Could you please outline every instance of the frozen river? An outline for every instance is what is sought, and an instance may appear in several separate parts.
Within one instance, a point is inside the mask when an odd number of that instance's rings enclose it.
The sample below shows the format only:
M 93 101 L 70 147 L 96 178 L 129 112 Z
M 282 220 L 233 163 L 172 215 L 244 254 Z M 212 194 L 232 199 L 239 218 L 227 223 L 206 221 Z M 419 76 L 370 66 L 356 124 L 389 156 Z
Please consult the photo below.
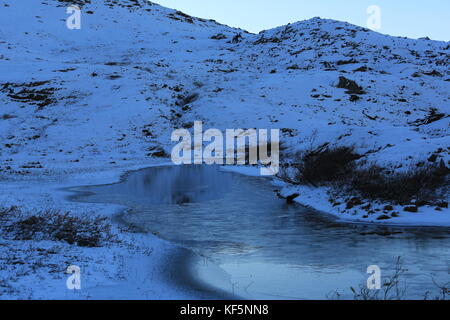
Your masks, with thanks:
M 218 167 L 204 166 L 169 166 L 151 168 L 129 173 L 123 181 L 116 184 L 83 188 L 91 193 L 82 201 L 115 203 L 130 207 L 130 212 L 123 217 L 127 222 L 194 251 L 217 264 L 231 276 L 230 286 L 246 298 L 267 299 L 326 299 L 330 292 L 337 290 L 346 298 L 352 298 L 350 287 L 357 287 L 370 276 L 366 273 L 368 265 L 377 265 L 381 268 L 382 281 L 392 274 L 397 257 L 401 256 L 406 270 L 400 286 L 406 287 L 406 298 L 423 299 L 427 291 L 437 292 L 432 278 L 439 283 L 449 281 L 450 247 L 450 233 L 449 229 L 425 228 L 398 228 L 340 223 L 327 216 L 298 205 L 288 205 L 285 200 L 277 198 L 272 184 L 267 179 L 251 177 L 220 171 Z

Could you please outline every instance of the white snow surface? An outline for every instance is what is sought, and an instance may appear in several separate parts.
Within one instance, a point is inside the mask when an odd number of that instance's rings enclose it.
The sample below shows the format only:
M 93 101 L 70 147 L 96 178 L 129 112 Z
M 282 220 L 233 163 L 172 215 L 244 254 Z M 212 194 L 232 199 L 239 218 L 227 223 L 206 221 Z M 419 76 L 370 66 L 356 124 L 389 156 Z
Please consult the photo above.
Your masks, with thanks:
M 387 36 L 343 22 L 316 18 L 269 30 L 256 35 L 211 21 L 192 17 L 144 0 L 111 0 L 73 1 L 81 5 L 81 30 L 66 29 L 67 2 L 60 0 L 0 0 L 0 171 L 1 192 L 0 207 L 17 206 L 30 213 L 48 208 L 66 210 L 76 213 L 92 212 L 109 216 L 123 209 L 116 206 L 68 202 L 61 187 L 115 182 L 126 171 L 168 161 L 155 156 L 162 150 L 169 154 L 173 144 L 170 140 L 172 130 L 203 121 L 205 128 L 282 128 L 284 145 L 294 151 L 325 143 L 353 145 L 370 160 L 400 170 L 417 161 L 426 161 L 432 153 L 448 167 L 450 161 L 449 117 L 450 97 L 450 43 L 422 39 L 418 40 Z M 0 297 L 5 299 L 28 298 L 74 299 L 105 298 L 196 298 L 195 293 L 178 288 L 161 278 L 161 262 L 174 246 L 154 237 L 116 231 L 122 242 L 105 247 L 87 249 L 56 242 L 4 241 L 0 244 L 1 266 L 11 259 L 11 252 L 31 262 L 25 265 L 8 263 L 1 271 L 0 283 L 13 286 L 0 291 Z M 329 190 L 289 186 L 282 184 L 281 195 L 300 193 L 296 201 L 352 222 L 369 222 L 411 225 L 435 225 L 450 226 L 450 210 L 423 207 L 416 213 L 401 212 L 396 219 L 378 221 L 375 217 L 363 218 L 364 212 L 355 208 L 349 211 L 330 204 Z M 80 292 L 69 292 L 65 286 L 65 267 L 76 262 L 89 272 Z M 351 102 L 345 89 L 336 88 L 340 75 L 356 81 L 366 93 L 359 95 L 360 100 Z M 445 114 L 440 120 L 419 125 L 431 112 Z M 185 105 L 179 101 L 198 93 L 197 99 Z M 240 32 L 243 40 L 235 44 L 230 40 Z M 255 171 L 233 168 L 244 174 Z M 46 253 L 40 256 L 35 249 L 40 248 Z

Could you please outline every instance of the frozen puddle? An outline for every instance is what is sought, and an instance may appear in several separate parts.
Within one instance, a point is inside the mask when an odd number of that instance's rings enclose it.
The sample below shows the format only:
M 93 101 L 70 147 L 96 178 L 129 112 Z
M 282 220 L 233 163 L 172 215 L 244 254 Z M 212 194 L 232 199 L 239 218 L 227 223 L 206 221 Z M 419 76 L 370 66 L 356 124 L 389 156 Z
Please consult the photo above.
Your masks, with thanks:
M 431 278 L 444 283 L 449 279 L 448 269 L 450 262 L 450 233 L 448 229 L 379 227 L 338 223 L 311 210 L 297 205 L 287 205 L 284 200 L 277 198 L 269 181 L 263 178 L 251 177 L 220 171 L 217 167 L 205 166 L 169 166 L 151 168 L 129 173 L 124 181 L 116 184 L 83 188 L 90 192 L 82 201 L 115 203 L 128 206 L 131 212 L 123 218 L 128 222 L 192 250 L 206 257 L 205 264 L 211 261 L 218 265 L 230 275 L 230 283 L 217 283 L 221 288 L 247 298 L 264 299 L 326 299 L 328 293 L 337 289 L 346 298 L 351 298 L 350 286 L 356 287 L 367 280 L 366 270 L 369 265 L 381 266 L 382 277 L 392 274 L 397 256 L 402 256 L 407 271 L 403 278 L 407 291 L 407 298 L 422 299 L 427 291 L 437 291 Z M 204 276 L 208 282 L 208 275 L 206 270 Z

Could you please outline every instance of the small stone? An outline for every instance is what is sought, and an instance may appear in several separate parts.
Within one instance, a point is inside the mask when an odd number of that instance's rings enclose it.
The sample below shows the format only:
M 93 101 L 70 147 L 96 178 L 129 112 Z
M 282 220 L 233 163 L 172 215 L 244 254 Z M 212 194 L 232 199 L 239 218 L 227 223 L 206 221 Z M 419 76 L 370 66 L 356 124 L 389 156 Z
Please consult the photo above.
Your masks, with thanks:
M 418 207 L 416 206 L 406 206 L 408 207 L 404 207 L 404 211 L 409 212 L 417 213 L 418 211 Z
M 286 201 L 289 205 L 290 204 L 294 203 L 294 199 L 300 196 L 300 194 L 296 193 L 295 193 L 291 195 L 286 197 Z
M 350 209 L 356 206 L 361 205 L 364 203 L 361 201 L 362 200 L 356 197 L 354 197 L 352 198 L 348 200 L 347 199 L 346 205 L 346 209 Z
M 415 205 L 418 207 L 425 206 L 429 204 L 429 202 L 424 200 L 418 200 L 420 201 L 416 201 Z
M 437 206 L 441 208 L 448 208 L 448 202 L 444 201 L 442 201 L 438 203 Z
M 333 208 L 334 207 L 341 205 L 341 203 L 339 202 L 334 202 L 333 204 Z
M 351 102 L 355 102 L 361 99 L 360 98 L 360 97 L 356 95 L 351 95 L 349 99 Z
M 432 154 L 428 159 L 429 162 L 434 162 L 432 163 L 436 162 L 436 161 L 438 157 L 438 155 L 436 154 Z

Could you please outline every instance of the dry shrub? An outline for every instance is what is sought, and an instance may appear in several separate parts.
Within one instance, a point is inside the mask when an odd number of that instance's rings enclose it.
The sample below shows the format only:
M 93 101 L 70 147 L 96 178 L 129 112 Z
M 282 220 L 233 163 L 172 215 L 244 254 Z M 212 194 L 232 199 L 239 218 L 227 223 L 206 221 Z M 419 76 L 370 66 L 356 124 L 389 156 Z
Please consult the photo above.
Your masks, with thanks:
M 327 147 L 324 149 L 320 148 L 317 150 L 311 151 L 307 151 L 298 155 L 296 161 L 291 166 L 296 169 L 295 180 L 299 183 L 307 183 L 316 185 L 341 180 L 351 175 L 355 168 L 355 161 L 362 157 L 354 151 L 354 146 L 339 146 L 331 148 Z
M 410 166 L 407 170 L 399 172 L 386 169 L 374 164 L 367 165 L 364 161 L 356 161 L 362 158 L 355 150 L 354 146 L 342 146 L 330 147 L 326 145 L 318 149 L 306 151 L 297 155 L 292 163 L 283 166 L 279 177 L 289 183 L 296 184 L 327 185 L 351 193 L 357 193 L 364 198 L 372 200 L 379 200 L 401 204 L 409 204 L 414 199 L 418 205 L 438 204 L 440 200 L 445 199 L 449 191 L 449 176 L 450 170 L 445 165 L 428 162 Z
M 366 198 L 375 200 L 380 199 L 402 204 L 408 204 L 414 199 L 418 203 L 422 205 L 434 203 L 443 198 L 448 191 L 448 175 L 450 170 L 444 166 L 429 163 L 419 166 L 415 165 L 408 168 L 408 170 L 401 172 L 390 172 L 376 165 L 372 165 L 362 168 L 357 168 L 353 173 L 349 185 L 352 189 L 357 190 L 360 194 Z
M 15 221 L 7 223 L 3 228 L 6 233 L 15 240 L 46 240 L 61 241 L 84 247 L 99 247 L 103 243 L 112 240 L 111 226 L 108 222 L 106 217 L 82 215 L 83 216 L 72 215 L 68 212 L 63 213 L 57 210 L 48 210 L 30 216 L 22 217 Z

